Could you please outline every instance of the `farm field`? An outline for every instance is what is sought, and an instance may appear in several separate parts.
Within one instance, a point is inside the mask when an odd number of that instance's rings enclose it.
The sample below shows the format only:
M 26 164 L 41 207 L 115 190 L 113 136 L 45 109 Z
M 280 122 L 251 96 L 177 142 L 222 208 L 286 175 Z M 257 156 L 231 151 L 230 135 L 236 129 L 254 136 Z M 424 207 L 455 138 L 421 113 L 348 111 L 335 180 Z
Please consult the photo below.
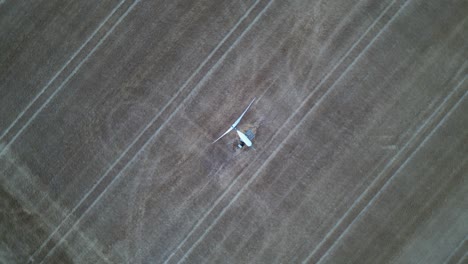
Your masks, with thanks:
M 468 259 L 468 80 L 468 2 L 460 0 L 342 0 L 336 1 L 280 0 L 187 0 L 21 1 L 0 0 L 0 177 L 0 263 L 378 263 L 466 263 Z M 254 129 L 253 148 L 236 149 L 237 136 L 233 131 L 214 144 L 255 97 L 254 102 L 239 124 L 239 130 Z

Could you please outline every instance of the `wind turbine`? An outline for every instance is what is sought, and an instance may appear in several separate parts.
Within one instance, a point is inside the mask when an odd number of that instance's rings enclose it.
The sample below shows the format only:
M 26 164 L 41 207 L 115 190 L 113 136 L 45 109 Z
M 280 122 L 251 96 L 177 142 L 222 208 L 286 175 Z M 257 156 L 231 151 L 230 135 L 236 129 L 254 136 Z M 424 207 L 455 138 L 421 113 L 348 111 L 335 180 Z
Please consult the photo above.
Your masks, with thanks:
M 221 139 L 223 137 L 230 132 L 230 131 L 235 130 L 240 138 L 241 141 L 245 143 L 248 147 L 251 147 L 252 146 L 252 142 L 251 141 L 244 133 L 237 129 L 237 126 L 254 101 L 255 101 L 256 98 L 254 98 L 244 111 L 236 121 L 232 124 L 228 130 L 217 139 L 212 143 L 214 143 Z

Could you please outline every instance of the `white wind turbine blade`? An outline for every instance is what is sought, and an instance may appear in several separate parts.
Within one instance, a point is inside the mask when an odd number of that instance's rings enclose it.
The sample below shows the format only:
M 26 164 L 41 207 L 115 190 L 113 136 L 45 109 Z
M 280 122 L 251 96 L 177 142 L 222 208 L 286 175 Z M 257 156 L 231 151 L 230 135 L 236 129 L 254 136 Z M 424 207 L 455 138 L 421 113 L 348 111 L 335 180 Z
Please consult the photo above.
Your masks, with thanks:
M 245 134 L 240 131 L 236 129 L 236 131 L 239 136 L 244 143 L 249 147 L 253 146 L 252 145 L 252 143 Z
M 248 106 L 241 115 L 233 124 L 231 127 L 236 127 L 239 122 L 240 122 L 242 118 L 248 110 L 256 98 L 254 98 Z
M 241 115 L 233 124 L 228 130 L 212 143 L 212 144 L 216 142 L 226 135 L 228 133 L 233 129 L 236 128 L 237 124 L 241 121 L 242 118 L 248 110 L 256 98 L 254 98 Z M 245 140 L 243 140 L 248 146 L 251 146 L 252 144 L 251 142 L 242 132 L 237 131 L 241 139 L 244 139 L 245 137 Z M 242 133 L 243 136 L 240 136 L 239 132 L 240 133 Z
M 233 129 L 233 127 L 230 127 L 228 130 L 217 139 L 212 143 L 212 144 L 216 142 L 223 137 Z

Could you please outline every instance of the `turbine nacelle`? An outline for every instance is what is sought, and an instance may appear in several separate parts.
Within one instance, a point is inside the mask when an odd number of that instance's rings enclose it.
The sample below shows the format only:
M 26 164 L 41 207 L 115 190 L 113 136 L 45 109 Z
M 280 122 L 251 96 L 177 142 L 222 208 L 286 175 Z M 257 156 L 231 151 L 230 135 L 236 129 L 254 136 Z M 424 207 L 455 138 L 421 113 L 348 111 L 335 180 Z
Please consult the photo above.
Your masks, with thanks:
M 249 147 L 253 146 L 252 145 L 252 143 L 248 137 L 243 133 L 237 129 L 236 130 L 236 131 L 242 142 L 243 142 Z

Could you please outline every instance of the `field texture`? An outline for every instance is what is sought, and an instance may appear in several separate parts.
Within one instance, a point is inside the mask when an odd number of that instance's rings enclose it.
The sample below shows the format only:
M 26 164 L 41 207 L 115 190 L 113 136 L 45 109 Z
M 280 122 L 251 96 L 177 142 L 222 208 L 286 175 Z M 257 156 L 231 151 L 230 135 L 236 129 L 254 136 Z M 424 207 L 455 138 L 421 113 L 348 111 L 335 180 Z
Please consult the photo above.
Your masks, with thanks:
M 91 1 L 55 0 L 0 0 L 0 224 L 0 263 L 318 263 L 322 264 L 367 263 L 468 263 L 468 2 L 464 0 L 149 0 L 113 0 Z M 237 135 L 233 132 L 212 144 L 234 121 L 254 97 L 255 101 L 238 128 L 255 130 L 254 148 L 234 149 Z

